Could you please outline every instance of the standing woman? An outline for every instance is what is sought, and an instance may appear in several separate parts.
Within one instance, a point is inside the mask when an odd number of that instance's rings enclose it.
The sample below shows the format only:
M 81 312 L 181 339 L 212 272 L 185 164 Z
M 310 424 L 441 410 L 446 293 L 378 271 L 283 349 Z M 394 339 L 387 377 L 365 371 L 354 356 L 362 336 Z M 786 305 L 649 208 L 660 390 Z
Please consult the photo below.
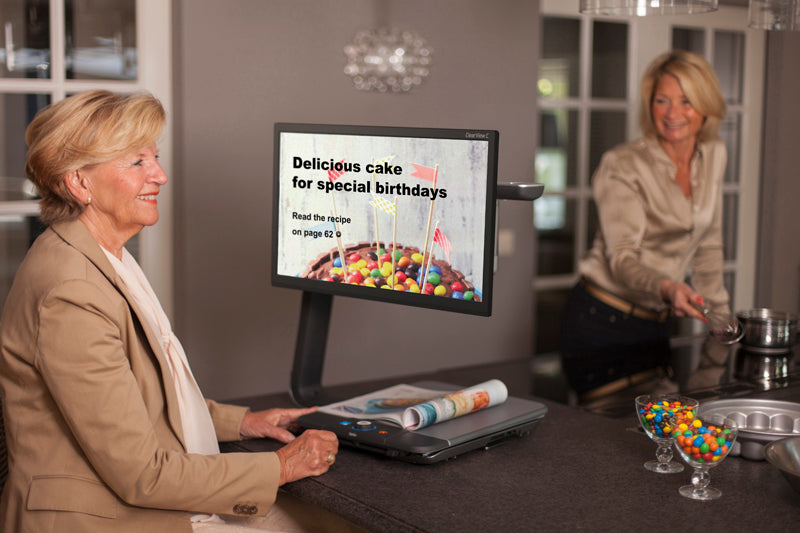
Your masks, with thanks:
M 26 172 L 41 196 L 41 219 L 48 227 L 34 243 L 18 271 L 0 320 L 0 377 L 10 471 L 0 502 L 0 530 L 7 532 L 190 532 L 200 526 L 206 531 L 226 530 L 219 515 L 250 517 L 270 513 L 281 484 L 326 472 L 334 461 L 338 443 L 334 433 L 309 430 L 296 438 L 286 428 L 309 409 L 273 409 L 256 413 L 204 399 L 192 375 L 186 356 L 142 270 L 124 247 L 127 241 L 159 218 L 158 197 L 167 179 L 159 163 L 157 144 L 166 116 L 160 102 L 149 95 L 119 96 L 104 90 L 77 94 L 43 110 L 29 126 L 25 137 L 29 147 Z M 286 444 L 275 453 L 219 454 L 218 442 L 268 436 Z
M 701 55 L 678 50 L 663 54 L 651 62 L 641 83 L 643 139 L 614 148 L 603 156 L 591 182 L 599 216 L 599 228 L 592 247 L 579 263 L 580 281 L 570 294 L 563 318 L 560 339 L 562 363 L 570 386 L 585 400 L 668 372 L 670 356 L 671 315 L 704 319 L 697 306 L 707 305 L 711 311 L 730 314 L 728 294 L 723 284 L 722 187 L 727 154 L 718 133 L 726 108 L 715 72 Z M 703 371 L 690 377 L 690 387 L 714 383 L 723 372 L 728 348 L 707 341 L 701 365 Z M 684 282 L 689 273 L 691 285 Z

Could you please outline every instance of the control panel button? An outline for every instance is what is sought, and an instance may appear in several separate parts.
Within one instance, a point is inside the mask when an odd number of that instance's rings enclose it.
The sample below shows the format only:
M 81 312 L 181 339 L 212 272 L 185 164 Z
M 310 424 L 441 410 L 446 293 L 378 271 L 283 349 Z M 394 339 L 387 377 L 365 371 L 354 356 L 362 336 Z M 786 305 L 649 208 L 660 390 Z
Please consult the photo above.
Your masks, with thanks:
M 357 431 L 371 431 L 376 429 L 375 424 L 370 420 L 359 420 L 352 425 L 353 429 Z

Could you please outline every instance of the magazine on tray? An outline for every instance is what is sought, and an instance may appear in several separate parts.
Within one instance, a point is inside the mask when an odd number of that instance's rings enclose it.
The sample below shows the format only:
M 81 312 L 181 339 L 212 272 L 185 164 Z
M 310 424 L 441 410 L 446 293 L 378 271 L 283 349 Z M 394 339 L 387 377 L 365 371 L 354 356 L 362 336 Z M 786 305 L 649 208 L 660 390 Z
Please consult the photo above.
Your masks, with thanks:
M 406 384 L 401 384 L 343 401 L 320 407 L 320 412 L 353 418 L 364 418 L 392 423 L 409 430 L 415 430 L 506 402 L 508 394 L 505 384 L 501 380 L 493 379 L 474 386 L 457 391 L 434 390 Z

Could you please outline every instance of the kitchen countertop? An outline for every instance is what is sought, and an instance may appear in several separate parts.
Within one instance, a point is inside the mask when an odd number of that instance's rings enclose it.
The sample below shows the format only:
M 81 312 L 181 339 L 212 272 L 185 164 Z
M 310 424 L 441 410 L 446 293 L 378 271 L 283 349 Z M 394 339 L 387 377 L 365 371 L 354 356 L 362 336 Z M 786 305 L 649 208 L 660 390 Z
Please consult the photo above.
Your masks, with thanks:
M 370 531 L 390 532 L 537 531 L 628 531 L 641 530 L 673 532 L 680 529 L 707 531 L 785 531 L 800 520 L 800 494 L 794 492 L 778 470 L 766 462 L 731 456 L 710 471 L 711 485 L 722 490 L 722 498 L 708 502 L 693 501 L 678 495 L 678 488 L 690 482 L 691 468 L 677 474 L 661 475 L 644 470 L 643 463 L 655 457 L 656 445 L 639 430 L 631 397 L 628 417 L 618 411 L 602 414 L 533 397 L 548 406 L 548 413 L 529 435 L 512 439 L 495 448 L 467 453 L 455 459 L 431 465 L 408 464 L 358 450 L 341 447 L 336 463 L 327 474 L 285 485 L 285 491 L 339 515 Z M 527 362 L 514 362 L 331 388 L 336 393 L 352 396 L 393 384 L 421 379 L 433 379 L 466 386 L 494 377 L 504 380 L 513 396 L 528 396 Z M 773 390 L 761 390 L 757 387 L 731 387 L 732 394 L 800 402 L 800 383 Z M 257 409 L 292 406 L 288 393 L 243 399 L 236 402 Z M 249 451 L 275 450 L 278 445 L 264 439 L 245 442 Z M 708 391 L 704 397 L 726 397 L 726 391 Z

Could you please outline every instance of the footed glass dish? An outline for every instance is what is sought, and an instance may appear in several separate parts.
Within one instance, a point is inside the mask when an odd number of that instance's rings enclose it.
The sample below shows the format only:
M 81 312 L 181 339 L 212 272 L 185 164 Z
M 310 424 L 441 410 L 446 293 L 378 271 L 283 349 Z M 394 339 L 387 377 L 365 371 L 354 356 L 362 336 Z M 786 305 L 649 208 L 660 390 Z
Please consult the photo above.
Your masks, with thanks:
M 719 465 L 729 454 L 736 440 L 738 428 L 734 420 L 719 416 L 713 416 L 705 417 L 701 416 L 691 418 L 678 416 L 670 418 L 673 429 L 672 434 L 675 447 L 682 459 L 693 468 L 691 484 L 680 487 L 679 492 L 684 497 L 699 500 L 711 500 L 719 498 L 722 494 L 720 490 L 710 486 L 710 479 L 709 470 Z
M 685 469 L 682 463 L 673 460 L 673 440 L 671 435 L 672 429 L 670 419 L 674 416 L 679 416 L 683 419 L 695 416 L 698 405 L 698 400 L 675 393 L 668 394 L 640 395 L 635 398 L 635 405 L 638 420 L 646 435 L 657 444 L 656 459 L 644 462 L 644 468 L 657 473 L 665 474 L 681 472 Z

